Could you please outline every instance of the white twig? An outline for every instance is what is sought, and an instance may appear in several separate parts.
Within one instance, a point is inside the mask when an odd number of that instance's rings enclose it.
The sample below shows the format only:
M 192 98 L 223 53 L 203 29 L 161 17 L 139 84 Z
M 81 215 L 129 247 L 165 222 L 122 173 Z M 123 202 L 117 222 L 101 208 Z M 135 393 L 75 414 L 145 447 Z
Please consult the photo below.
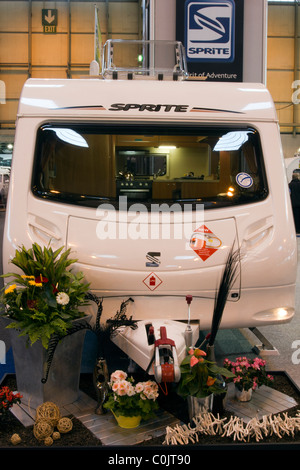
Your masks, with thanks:
M 218 434 L 223 437 L 227 437 L 231 438 L 235 441 L 244 441 L 254 439 L 258 442 L 269 436 L 275 435 L 280 438 L 286 435 L 294 437 L 296 432 L 300 432 L 300 411 L 298 411 L 294 417 L 289 417 L 287 413 L 275 415 L 264 415 L 261 420 L 253 418 L 245 425 L 242 419 L 236 416 L 231 416 L 228 422 L 226 418 L 220 418 L 219 413 L 216 418 L 211 412 L 202 412 L 192 419 L 192 424 L 177 425 L 173 428 L 169 427 L 166 428 L 166 435 L 163 444 L 170 445 L 176 445 L 178 444 L 185 445 L 190 442 L 194 444 L 199 441 L 201 434 L 214 436 Z

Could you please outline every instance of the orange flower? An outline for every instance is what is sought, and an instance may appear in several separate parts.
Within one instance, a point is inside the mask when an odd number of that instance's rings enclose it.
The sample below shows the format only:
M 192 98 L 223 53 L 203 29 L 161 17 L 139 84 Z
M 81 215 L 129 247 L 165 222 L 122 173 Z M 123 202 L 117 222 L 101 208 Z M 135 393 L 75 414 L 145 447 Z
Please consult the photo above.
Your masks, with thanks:
M 197 357 L 202 356 L 206 356 L 206 353 L 202 350 L 201 350 L 198 348 L 196 348 L 194 352 L 194 355 Z
M 211 377 L 212 376 L 208 376 L 208 378 L 206 384 L 207 386 L 211 386 L 215 383 L 216 379 Z

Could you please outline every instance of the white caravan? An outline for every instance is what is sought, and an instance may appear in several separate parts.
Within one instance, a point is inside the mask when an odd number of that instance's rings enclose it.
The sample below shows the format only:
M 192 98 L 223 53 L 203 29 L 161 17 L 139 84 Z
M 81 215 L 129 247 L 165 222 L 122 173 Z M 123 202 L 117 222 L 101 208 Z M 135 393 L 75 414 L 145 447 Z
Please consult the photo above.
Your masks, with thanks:
M 250 83 L 222 83 L 187 80 L 141 79 L 131 75 L 127 78 L 45 79 L 29 79 L 25 84 L 20 98 L 3 244 L 4 272 L 10 271 L 9 260 L 19 245 L 29 246 L 34 243 L 71 247 L 74 257 L 78 257 L 77 269 L 83 271 L 94 293 L 103 298 L 103 319 L 112 318 L 120 307 L 120 303 L 131 297 L 127 312 L 143 326 L 143 336 L 131 330 L 117 343 L 142 365 L 148 364 L 149 358 L 145 333 L 145 325 L 152 322 L 155 327 L 167 326 L 167 336 L 182 336 L 182 321 L 200 322 L 200 330 L 210 330 L 216 290 L 231 246 L 241 249 L 240 271 L 237 281 L 230 292 L 221 321 L 221 328 L 257 327 L 288 322 L 293 318 L 295 305 L 296 255 L 296 238 L 276 113 L 270 94 L 263 85 Z M 187 306 L 186 295 L 192 296 L 192 304 Z

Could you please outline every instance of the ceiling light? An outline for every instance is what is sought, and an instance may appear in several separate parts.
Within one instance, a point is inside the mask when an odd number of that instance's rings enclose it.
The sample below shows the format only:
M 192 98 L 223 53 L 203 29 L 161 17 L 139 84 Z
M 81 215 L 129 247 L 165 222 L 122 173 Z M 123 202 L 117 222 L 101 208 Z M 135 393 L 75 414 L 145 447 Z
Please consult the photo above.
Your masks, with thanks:
M 178 148 L 176 146 L 168 145 L 160 145 L 159 148 L 160 149 L 169 150 Z

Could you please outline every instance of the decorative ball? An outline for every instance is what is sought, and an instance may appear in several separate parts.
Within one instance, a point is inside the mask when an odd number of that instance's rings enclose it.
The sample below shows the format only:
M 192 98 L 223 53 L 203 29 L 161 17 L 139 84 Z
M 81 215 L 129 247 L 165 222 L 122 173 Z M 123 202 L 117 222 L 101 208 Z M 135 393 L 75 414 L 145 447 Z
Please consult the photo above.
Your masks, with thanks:
M 63 417 L 58 421 L 57 426 L 58 431 L 62 433 L 66 433 L 72 430 L 73 424 L 71 419 L 67 417 Z
M 53 428 L 52 423 L 45 419 L 39 419 L 39 420 L 35 422 L 33 430 L 34 436 L 39 440 L 43 440 L 49 436 L 53 433 Z
M 11 437 L 11 443 L 14 445 L 16 445 L 20 443 L 21 441 L 21 437 L 17 434 L 13 434 Z
M 59 408 L 55 403 L 48 401 L 38 406 L 36 410 L 36 420 L 42 419 L 46 419 L 51 422 L 52 426 L 56 426 L 57 423 L 60 418 L 61 417 Z
M 46 446 L 51 446 L 53 444 L 53 440 L 51 436 L 49 436 L 45 438 L 44 443 Z
M 55 431 L 52 436 L 53 440 L 57 440 L 60 439 L 61 436 L 60 433 L 61 432 Z

